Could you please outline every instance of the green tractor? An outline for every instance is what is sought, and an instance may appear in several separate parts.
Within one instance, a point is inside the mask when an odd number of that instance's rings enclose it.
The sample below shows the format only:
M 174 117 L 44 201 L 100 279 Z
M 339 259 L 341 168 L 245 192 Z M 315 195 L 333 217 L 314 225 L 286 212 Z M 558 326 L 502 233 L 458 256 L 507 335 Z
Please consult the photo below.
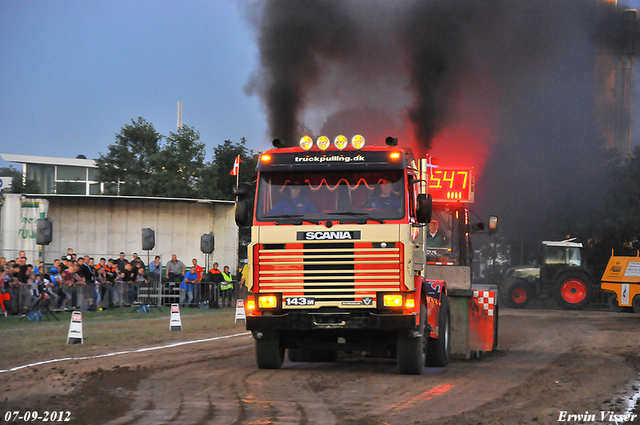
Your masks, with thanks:
M 501 300 L 504 305 L 513 308 L 525 308 L 533 298 L 553 298 L 562 307 L 566 309 L 582 309 L 591 302 L 595 292 L 595 279 L 587 268 L 583 245 L 573 238 L 562 241 L 543 241 L 544 257 L 542 267 L 537 267 L 528 265 L 509 268 L 506 272 L 500 286 Z

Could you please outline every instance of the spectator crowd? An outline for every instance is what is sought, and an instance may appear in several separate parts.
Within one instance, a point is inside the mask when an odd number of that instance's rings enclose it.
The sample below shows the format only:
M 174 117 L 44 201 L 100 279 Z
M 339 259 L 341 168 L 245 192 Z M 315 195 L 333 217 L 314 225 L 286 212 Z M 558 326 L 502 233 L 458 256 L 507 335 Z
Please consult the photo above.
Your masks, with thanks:
M 232 276 L 227 265 L 221 272 L 218 268 L 218 263 L 214 263 L 209 275 L 210 282 L 202 282 L 204 271 L 195 258 L 189 268 L 174 254 L 164 267 L 164 274 L 160 256 L 156 256 L 147 268 L 144 262 L 135 252 L 129 261 L 124 252 L 120 252 L 118 258 L 100 258 L 96 264 L 95 258 L 86 255 L 78 257 L 70 247 L 59 259 L 55 259 L 49 268 L 42 262 L 35 265 L 28 263 L 25 252 L 21 251 L 16 259 L 7 261 L 5 257 L 0 257 L 0 294 L 8 294 L 4 301 L 0 297 L 0 310 L 4 310 L 5 315 L 26 314 L 35 307 L 49 309 L 55 312 L 79 310 L 92 311 L 127 306 L 137 303 L 140 286 L 159 285 L 163 281 L 180 291 L 179 300 L 181 306 L 191 305 L 195 301 L 215 302 L 216 307 L 232 306 L 233 296 Z

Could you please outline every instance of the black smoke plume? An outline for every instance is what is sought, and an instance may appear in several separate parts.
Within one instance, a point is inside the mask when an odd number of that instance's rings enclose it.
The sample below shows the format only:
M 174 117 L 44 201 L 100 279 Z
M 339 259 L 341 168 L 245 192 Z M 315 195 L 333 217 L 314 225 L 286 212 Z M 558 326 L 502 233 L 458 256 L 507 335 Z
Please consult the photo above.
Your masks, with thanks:
M 490 115 L 493 136 L 482 142 L 490 154 L 473 165 L 482 172 L 478 179 L 478 210 L 500 214 L 502 231 L 513 238 L 535 240 L 587 233 L 588 213 L 593 210 L 605 188 L 602 176 L 609 117 L 608 86 L 602 82 L 611 76 L 601 74 L 616 53 L 629 50 L 627 33 L 638 30 L 634 27 L 621 29 L 618 13 L 608 3 L 594 0 L 419 0 L 397 2 L 353 0 L 270 0 L 256 3 L 260 9 L 256 23 L 261 64 L 249 85 L 251 93 L 258 93 L 267 111 L 270 135 L 294 142 L 301 124 L 318 130 L 326 119 L 325 128 L 334 129 L 346 116 L 357 120 L 363 134 L 384 116 L 384 123 L 412 128 L 413 142 L 430 149 L 444 129 L 462 125 L 469 116 Z M 465 146 L 471 152 L 479 146 Z

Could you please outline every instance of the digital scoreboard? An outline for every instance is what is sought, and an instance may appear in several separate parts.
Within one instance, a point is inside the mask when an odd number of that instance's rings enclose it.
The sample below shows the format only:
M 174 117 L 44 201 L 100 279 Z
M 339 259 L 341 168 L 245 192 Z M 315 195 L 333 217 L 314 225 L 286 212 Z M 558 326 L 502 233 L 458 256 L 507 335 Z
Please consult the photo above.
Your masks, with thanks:
M 434 167 L 428 177 L 428 193 L 431 195 L 433 202 L 451 202 L 470 203 L 474 202 L 475 179 L 473 172 L 473 168 L 450 168 Z

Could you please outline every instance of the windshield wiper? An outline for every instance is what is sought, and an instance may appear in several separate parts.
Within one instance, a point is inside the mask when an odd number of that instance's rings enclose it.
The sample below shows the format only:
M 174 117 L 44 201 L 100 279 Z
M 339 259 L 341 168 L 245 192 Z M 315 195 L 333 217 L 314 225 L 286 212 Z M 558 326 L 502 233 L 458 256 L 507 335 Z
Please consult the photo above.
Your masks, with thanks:
M 320 221 L 314 220 L 304 219 L 302 214 L 283 214 L 281 215 L 265 215 L 265 218 L 270 219 L 274 219 L 276 222 L 276 224 L 285 224 L 302 225 L 303 222 L 308 222 L 312 224 L 319 225 Z M 291 219 L 291 222 L 283 222 L 276 219 L 284 219 L 286 220 Z
M 352 216 L 361 218 L 365 220 L 369 220 L 378 222 L 383 225 L 384 221 L 384 220 L 377 218 L 372 217 L 365 213 L 353 212 L 334 212 L 329 214 L 334 215 L 339 215 Z M 361 222 L 359 220 L 358 224 L 365 224 L 366 222 L 367 221 Z

